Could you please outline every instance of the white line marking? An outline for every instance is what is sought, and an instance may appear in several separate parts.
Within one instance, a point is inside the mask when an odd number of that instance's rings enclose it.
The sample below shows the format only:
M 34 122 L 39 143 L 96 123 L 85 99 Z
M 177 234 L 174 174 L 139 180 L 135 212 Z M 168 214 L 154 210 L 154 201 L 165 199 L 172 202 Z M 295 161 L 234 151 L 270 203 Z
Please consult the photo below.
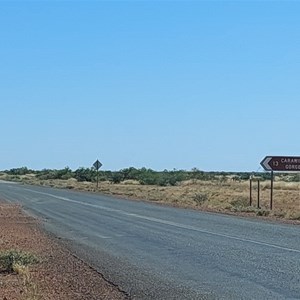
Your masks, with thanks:
M 254 244 L 273 248 L 291 252 L 300 253 L 300 250 L 284 247 L 278 245 L 262 242 L 244 238 L 237 237 L 225 234 L 218 233 L 198 228 L 193 226 L 182 224 L 175 222 L 165 220 L 146 216 L 133 213 L 129 213 L 121 210 L 110 208 L 104 206 L 92 204 L 66 198 L 67 197 L 56 196 L 52 194 L 34 191 L 29 189 L 24 189 L 32 192 L 48 196 L 64 201 L 79 204 L 86 206 L 98 208 L 106 211 L 119 213 L 119 214 L 128 216 L 149 221 L 153 222 L 167 225 L 175 227 L 194 231 L 207 234 L 226 238 L 239 241 L 246 242 Z
M 16 185 L 20 183 L 16 182 L 8 181 L 0 180 L 0 183 L 3 184 L 12 185 Z
M 110 237 L 98 234 L 95 234 L 96 237 L 103 239 L 110 239 L 113 237 Z

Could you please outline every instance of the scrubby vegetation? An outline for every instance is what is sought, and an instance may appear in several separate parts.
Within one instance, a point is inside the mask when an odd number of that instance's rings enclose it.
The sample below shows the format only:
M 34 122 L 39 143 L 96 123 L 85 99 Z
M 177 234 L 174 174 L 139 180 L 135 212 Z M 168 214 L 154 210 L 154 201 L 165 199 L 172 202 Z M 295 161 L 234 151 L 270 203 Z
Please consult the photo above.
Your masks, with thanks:
M 143 168 L 138 169 L 131 167 L 115 171 L 99 171 L 99 181 L 108 181 L 115 184 L 130 180 L 134 180 L 143 185 L 174 186 L 183 181 L 190 180 L 217 181 L 223 183 L 229 180 L 234 181 L 242 181 L 249 180 L 250 176 L 253 176 L 263 181 L 271 178 L 269 173 L 234 172 L 207 172 L 201 171 L 196 168 L 189 171 L 183 170 L 172 170 L 156 171 L 151 169 Z M 50 180 L 61 179 L 65 180 L 73 178 L 80 182 L 86 181 L 89 182 L 95 182 L 98 174 L 94 168 L 87 168 L 81 167 L 74 171 L 72 171 L 68 166 L 63 169 L 53 169 L 31 170 L 26 167 L 21 167 L 3 171 L 5 174 L 9 175 L 16 180 L 21 179 L 21 176 L 29 174 L 34 174 L 37 179 L 44 180 Z M 290 182 L 299 180 L 299 176 L 285 176 L 283 173 L 284 181 Z
M 16 250 L 9 250 L 0 253 L 0 272 L 5 272 L 10 273 L 15 272 L 19 269 L 38 262 L 38 260 L 36 256 L 30 253 L 20 251 Z

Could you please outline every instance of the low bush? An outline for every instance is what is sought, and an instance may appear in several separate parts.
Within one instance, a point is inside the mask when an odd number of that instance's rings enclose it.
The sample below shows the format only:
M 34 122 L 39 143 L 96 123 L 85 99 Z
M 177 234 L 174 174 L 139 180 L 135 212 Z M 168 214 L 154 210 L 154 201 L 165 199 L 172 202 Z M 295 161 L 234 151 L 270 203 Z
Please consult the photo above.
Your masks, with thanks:
M 240 197 L 238 198 L 233 200 L 229 203 L 233 206 L 231 207 L 238 208 L 244 208 L 249 206 L 249 199 L 246 197 Z
M 111 174 L 110 181 L 111 182 L 115 184 L 117 184 L 123 181 L 124 178 L 121 172 L 114 172 Z
M 270 211 L 269 210 L 261 209 L 259 210 L 257 210 L 256 215 L 259 216 L 269 216 L 270 215 Z
M 197 205 L 201 205 L 205 203 L 207 200 L 208 202 L 209 197 L 208 196 L 206 193 L 197 193 L 193 198 L 194 202 L 195 201 Z
M 38 260 L 35 255 L 29 253 L 16 250 L 7 250 L 9 251 L 0 252 L 0 271 L 10 273 L 14 272 L 16 267 L 20 268 L 18 267 L 27 266 L 36 263 L 38 263 Z

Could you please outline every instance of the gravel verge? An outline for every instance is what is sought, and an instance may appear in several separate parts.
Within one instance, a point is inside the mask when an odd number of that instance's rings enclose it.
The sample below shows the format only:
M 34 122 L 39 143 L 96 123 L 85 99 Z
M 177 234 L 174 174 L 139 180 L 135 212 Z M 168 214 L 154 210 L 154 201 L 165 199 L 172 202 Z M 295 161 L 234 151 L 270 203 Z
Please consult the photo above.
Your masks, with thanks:
M 77 300 L 108 299 L 112 300 L 125 299 L 129 299 L 129 297 L 115 286 L 104 279 L 101 274 L 92 268 L 86 263 L 74 255 L 55 239 L 46 234 L 41 228 L 37 220 L 25 214 L 22 210 L 20 206 L 10 204 L 0 201 L 0 251 L 11 250 L 25 251 L 35 255 L 39 258 L 39 263 L 30 266 L 27 274 L 16 273 L 10 274 L 4 273 L 0 273 L 0 300 L 34 300 L 38 299 L 45 300 Z

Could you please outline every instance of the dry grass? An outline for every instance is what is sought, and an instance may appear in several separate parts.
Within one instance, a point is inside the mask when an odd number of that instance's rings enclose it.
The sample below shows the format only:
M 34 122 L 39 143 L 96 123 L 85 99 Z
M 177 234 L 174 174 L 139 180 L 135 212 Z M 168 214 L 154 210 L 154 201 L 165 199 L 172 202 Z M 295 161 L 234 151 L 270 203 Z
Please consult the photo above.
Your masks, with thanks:
M 76 179 L 62 180 L 37 180 L 33 175 L 27 176 L 22 176 L 21 181 L 26 183 L 42 185 L 61 188 L 75 189 L 84 191 L 97 192 L 133 199 L 137 199 L 169 204 L 180 207 L 225 212 L 242 212 L 259 215 L 268 215 L 286 219 L 300 220 L 300 184 L 293 182 L 276 181 L 274 184 L 274 200 L 272 213 L 269 211 L 270 203 L 270 181 L 261 182 L 260 189 L 260 204 L 261 210 L 256 210 L 257 202 L 257 183 L 253 181 L 253 196 L 252 207 L 249 207 L 249 181 L 245 181 L 237 182 L 230 179 L 219 181 L 210 181 L 190 180 L 182 182 L 176 186 L 168 186 L 164 187 L 148 185 L 142 185 L 137 182 L 132 180 L 123 182 L 119 184 L 113 184 L 109 182 L 100 182 L 98 190 L 95 183 L 85 182 L 77 182 Z
M 21 282 L 22 280 L 21 286 L 23 286 L 24 291 L 23 293 L 26 300 L 37 300 L 41 299 L 37 285 L 32 278 L 30 273 L 29 266 L 33 264 L 38 263 L 38 260 L 35 255 L 26 252 L 15 250 L 8 250 L 0 253 L 0 269 L 1 273 L 13 273 L 21 275 Z
M 28 266 L 20 265 L 16 264 L 14 267 L 14 271 L 22 276 L 23 280 L 22 284 L 24 288 L 25 292 L 25 300 L 42 300 L 42 297 L 40 292 L 38 286 L 32 278 L 30 271 Z

